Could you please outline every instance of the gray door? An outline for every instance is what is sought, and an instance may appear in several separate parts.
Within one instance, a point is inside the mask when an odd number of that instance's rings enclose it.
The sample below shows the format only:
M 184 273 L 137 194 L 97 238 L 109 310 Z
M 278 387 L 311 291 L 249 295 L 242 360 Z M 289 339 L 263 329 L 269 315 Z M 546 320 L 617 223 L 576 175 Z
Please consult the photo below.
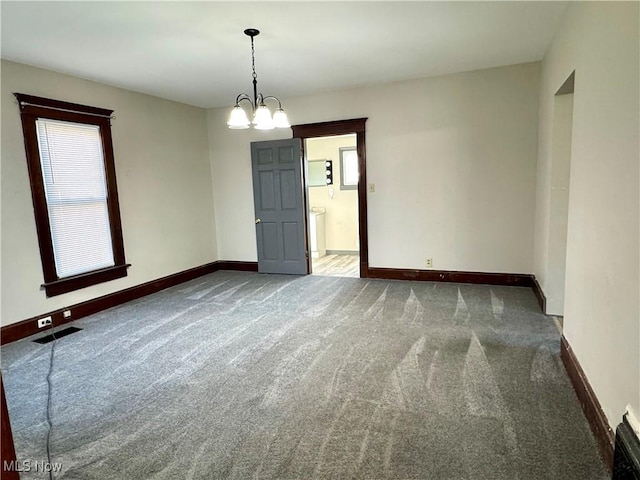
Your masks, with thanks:
M 252 142 L 251 147 L 254 201 L 259 273 L 307 274 L 306 241 L 306 230 L 304 213 L 301 150 L 300 139 L 292 139 L 261 142 Z

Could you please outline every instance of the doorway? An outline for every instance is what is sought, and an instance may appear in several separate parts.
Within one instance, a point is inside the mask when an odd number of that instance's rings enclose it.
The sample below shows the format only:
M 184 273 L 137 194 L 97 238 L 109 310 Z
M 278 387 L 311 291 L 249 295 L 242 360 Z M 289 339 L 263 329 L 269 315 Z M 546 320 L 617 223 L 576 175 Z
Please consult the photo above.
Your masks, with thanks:
M 564 313 L 564 303 L 569 206 L 570 179 L 573 118 L 575 73 L 573 71 L 554 96 L 553 113 L 551 155 L 551 172 L 550 179 L 551 183 L 549 207 L 548 258 L 545 286 L 546 290 L 546 297 L 545 314 L 562 317 Z
M 306 190 L 308 210 L 308 241 L 311 260 L 311 274 L 323 276 L 359 277 L 359 256 L 358 201 L 357 190 L 359 177 L 356 138 L 355 134 L 310 138 L 305 141 Z
M 307 151 L 307 141 L 332 137 L 347 137 L 351 140 L 355 135 L 355 151 L 353 145 L 347 147 L 342 151 L 343 165 L 345 158 L 352 158 L 346 162 L 357 162 L 357 181 L 355 187 L 357 202 L 357 250 L 358 254 L 356 258 L 358 277 L 363 278 L 369 278 L 369 261 L 367 219 L 367 173 L 365 141 L 365 126 L 366 118 L 355 119 L 299 125 L 293 125 L 293 137 L 301 139 L 305 166 L 305 190 L 309 190 L 309 176 L 310 176 L 308 160 L 329 160 L 321 158 L 311 158 Z M 312 212 L 310 208 L 319 206 L 311 204 L 312 199 L 305 195 L 305 206 L 306 220 L 308 227 L 307 242 L 309 254 L 307 260 L 308 274 L 313 272 L 312 244 L 310 237 L 315 234 L 317 239 L 317 232 L 311 232 L 311 226 L 312 214 L 322 213 L 320 211 Z M 334 198 L 343 176 L 337 171 L 340 167 L 340 150 L 338 150 L 337 161 L 332 160 L 331 167 L 333 179 Z M 337 249 L 336 255 L 348 254 L 349 250 Z M 320 267 L 316 262 L 316 274 Z M 313 150 L 313 141 L 309 144 Z M 329 195 L 328 189 L 325 193 Z M 317 249 L 319 245 L 314 245 Z

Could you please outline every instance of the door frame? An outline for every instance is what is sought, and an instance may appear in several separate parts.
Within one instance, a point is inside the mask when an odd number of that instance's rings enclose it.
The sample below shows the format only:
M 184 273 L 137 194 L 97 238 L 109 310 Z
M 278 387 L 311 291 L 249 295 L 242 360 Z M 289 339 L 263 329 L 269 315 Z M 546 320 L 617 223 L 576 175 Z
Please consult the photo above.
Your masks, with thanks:
M 292 125 L 293 138 L 300 138 L 302 150 L 302 161 L 305 157 L 305 139 L 311 138 L 325 137 L 352 134 L 356 134 L 356 145 L 358 157 L 359 178 L 358 187 L 358 208 L 360 255 L 360 278 L 369 278 L 367 212 L 367 187 L 366 164 L 365 125 L 367 118 L 352 119 L 297 125 Z M 309 253 L 309 238 L 306 234 L 307 265 L 308 273 L 311 273 L 311 257 Z M 308 222 L 308 216 L 307 195 L 304 195 L 304 204 L 305 226 Z M 303 179 L 303 187 L 307 187 L 306 173 Z

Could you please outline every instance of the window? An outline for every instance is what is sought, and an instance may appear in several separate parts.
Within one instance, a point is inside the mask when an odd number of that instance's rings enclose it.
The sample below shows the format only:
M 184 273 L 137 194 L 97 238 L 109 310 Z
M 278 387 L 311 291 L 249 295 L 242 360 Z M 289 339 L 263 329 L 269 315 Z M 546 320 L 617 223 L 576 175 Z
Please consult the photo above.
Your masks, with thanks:
M 359 179 L 358 162 L 358 156 L 356 147 L 339 148 L 340 156 L 341 180 L 340 190 L 357 189 Z
M 20 106 L 34 210 L 44 277 L 43 286 L 48 297 L 58 295 L 127 275 L 118 202 L 110 126 L 111 110 L 80 105 L 21 94 L 15 94 Z

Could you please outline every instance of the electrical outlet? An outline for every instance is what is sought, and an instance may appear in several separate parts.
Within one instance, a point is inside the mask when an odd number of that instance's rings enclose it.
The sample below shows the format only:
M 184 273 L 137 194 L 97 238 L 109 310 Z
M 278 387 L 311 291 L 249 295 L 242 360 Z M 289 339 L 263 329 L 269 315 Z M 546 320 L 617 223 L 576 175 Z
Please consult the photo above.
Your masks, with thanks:
M 425 261 L 425 265 L 428 269 L 429 268 L 433 267 L 433 262 L 432 258 L 427 258 Z
M 64 310 L 63 313 L 63 317 L 66 318 L 70 318 L 71 316 L 71 310 Z
M 42 318 L 38 320 L 38 328 L 43 328 L 52 324 L 52 318 L 51 316 L 47 316 L 49 317 Z

